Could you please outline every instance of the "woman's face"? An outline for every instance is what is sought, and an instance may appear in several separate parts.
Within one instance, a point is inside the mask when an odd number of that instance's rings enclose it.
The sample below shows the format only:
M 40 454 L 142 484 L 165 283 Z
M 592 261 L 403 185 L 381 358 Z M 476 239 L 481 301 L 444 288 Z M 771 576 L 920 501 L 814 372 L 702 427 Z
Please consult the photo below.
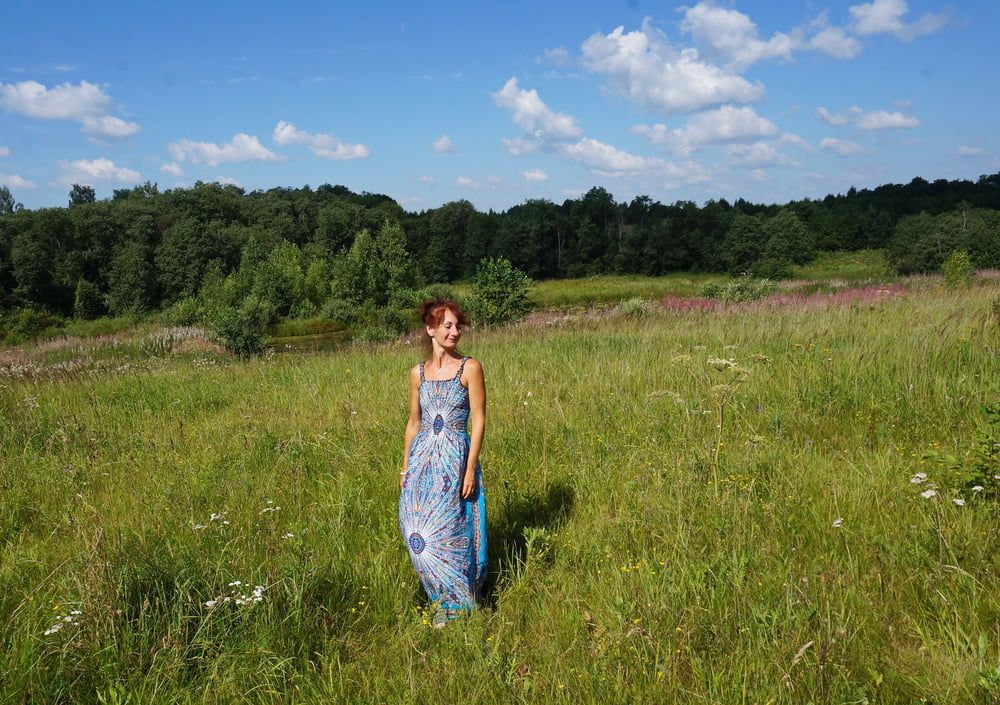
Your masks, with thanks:
M 433 339 L 444 349 L 450 351 L 456 348 L 462 334 L 462 327 L 456 316 L 450 309 L 446 309 L 441 324 L 436 327 L 427 326 L 427 333 Z

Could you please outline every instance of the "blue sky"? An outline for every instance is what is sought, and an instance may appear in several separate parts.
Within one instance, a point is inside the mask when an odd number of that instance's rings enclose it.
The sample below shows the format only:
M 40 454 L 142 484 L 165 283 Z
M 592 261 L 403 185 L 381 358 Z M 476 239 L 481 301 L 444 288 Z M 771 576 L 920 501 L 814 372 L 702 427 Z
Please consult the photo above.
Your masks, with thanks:
M 720 198 L 776 202 L 914 178 L 973 178 L 1000 170 L 1000 142 L 995 127 L 1000 108 L 1000 3 L 990 0 L 946 4 L 931 1 L 654 3 L 650 2 L 496 3 L 102 3 L 87 8 L 15 0 L 5 8 L 0 57 L 0 180 L 28 207 L 63 205 L 72 182 L 93 184 L 99 197 L 148 178 L 164 188 L 218 180 L 251 189 L 331 183 L 390 195 L 411 211 L 466 197 L 481 209 L 503 209 L 529 198 L 565 199 L 600 184 L 622 201 L 643 193 L 663 202 Z

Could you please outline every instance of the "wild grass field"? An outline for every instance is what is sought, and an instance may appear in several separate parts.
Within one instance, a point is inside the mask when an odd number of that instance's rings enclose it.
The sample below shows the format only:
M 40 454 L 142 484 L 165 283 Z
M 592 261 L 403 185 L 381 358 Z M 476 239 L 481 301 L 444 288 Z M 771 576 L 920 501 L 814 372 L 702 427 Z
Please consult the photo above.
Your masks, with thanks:
M 396 526 L 397 479 L 406 409 L 406 370 L 420 358 L 414 345 L 354 346 L 331 354 L 283 354 L 239 363 L 207 346 L 163 344 L 117 351 L 106 364 L 75 366 L 56 345 L 51 366 L 0 378 L 0 703 L 790 703 L 995 703 L 1000 701 L 1000 529 L 997 434 L 983 405 L 1000 400 L 1000 283 L 989 279 L 953 292 L 933 283 L 853 299 L 813 299 L 680 311 L 654 306 L 625 315 L 567 316 L 467 335 L 462 348 L 483 362 L 488 386 L 488 431 L 483 455 L 492 579 L 481 611 L 435 631 Z

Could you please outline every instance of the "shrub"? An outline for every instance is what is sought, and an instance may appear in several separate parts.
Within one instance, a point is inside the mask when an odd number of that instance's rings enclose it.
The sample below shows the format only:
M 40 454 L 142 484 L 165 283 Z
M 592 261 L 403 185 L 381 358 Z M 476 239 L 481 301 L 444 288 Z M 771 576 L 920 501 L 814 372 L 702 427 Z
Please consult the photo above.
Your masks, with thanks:
M 753 278 L 748 274 L 744 274 L 724 284 L 710 283 L 702 287 L 699 293 L 703 297 L 716 299 L 728 303 L 735 303 L 759 299 L 777 291 L 777 285 L 769 279 L 763 278 Z
M 92 320 L 100 316 L 104 310 L 100 292 L 96 285 L 84 279 L 80 279 L 77 284 L 74 299 L 74 317 L 85 320 Z
M 971 281 L 973 276 L 973 267 L 968 253 L 964 250 L 959 249 L 952 252 L 941 265 L 941 271 L 944 277 L 946 284 L 949 288 L 955 288 L 968 285 Z
M 506 258 L 489 258 L 481 261 L 473 280 L 472 294 L 468 303 L 469 312 L 475 322 L 490 325 L 497 325 L 518 320 L 526 315 L 532 309 L 527 297 L 530 280 L 523 272 L 513 267 Z
M 616 312 L 620 315 L 630 318 L 641 318 L 647 316 L 650 312 L 649 303 L 643 299 L 638 297 L 634 297 L 620 303 L 616 308 Z
M 63 319 L 47 312 L 29 308 L 22 308 L 12 312 L 3 319 L 3 324 L 0 329 L 4 342 L 16 344 L 37 338 L 48 329 L 63 325 Z
M 214 310 L 211 315 L 211 327 L 218 340 L 227 350 L 241 358 L 247 357 L 261 353 L 266 339 L 268 323 L 274 315 L 271 305 L 251 295 L 246 297 L 239 306 L 223 306 Z

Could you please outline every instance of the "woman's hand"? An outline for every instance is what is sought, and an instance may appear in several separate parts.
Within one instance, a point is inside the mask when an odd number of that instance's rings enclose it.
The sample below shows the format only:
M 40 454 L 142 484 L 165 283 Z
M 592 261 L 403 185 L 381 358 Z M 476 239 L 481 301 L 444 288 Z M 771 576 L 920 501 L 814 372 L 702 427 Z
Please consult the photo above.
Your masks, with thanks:
M 462 499 L 470 499 L 476 494 L 476 479 L 474 470 L 466 470 L 463 481 L 461 495 Z

